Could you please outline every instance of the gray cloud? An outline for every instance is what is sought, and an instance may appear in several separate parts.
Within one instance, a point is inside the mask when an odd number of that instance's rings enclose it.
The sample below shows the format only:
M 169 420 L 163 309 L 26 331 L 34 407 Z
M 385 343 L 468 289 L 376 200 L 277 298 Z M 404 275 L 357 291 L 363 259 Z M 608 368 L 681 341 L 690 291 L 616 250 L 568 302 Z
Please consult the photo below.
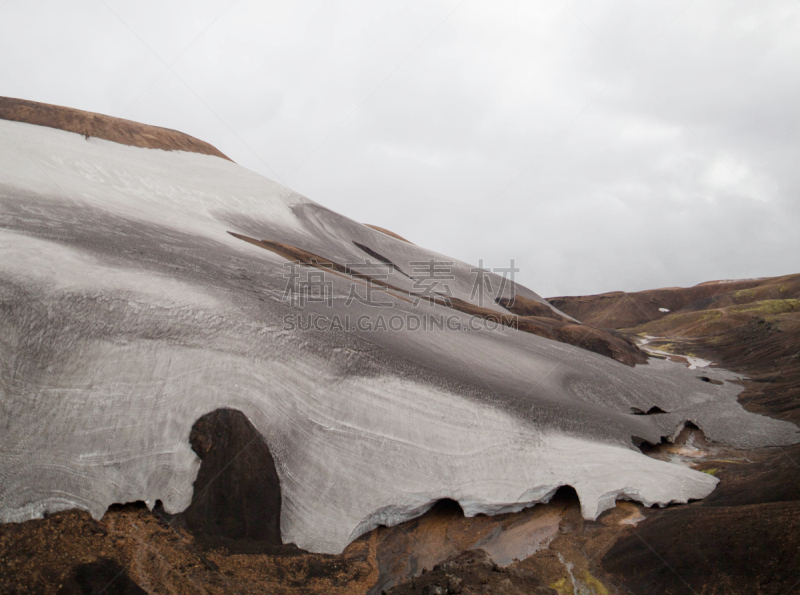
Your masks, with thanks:
M 385 226 L 418 243 L 468 261 L 503 267 L 513 257 L 521 269 L 520 280 L 541 294 L 554 295 L 691 284 L 712 279 L 800 273 L 800 127 L 800 8 L 788 0 L 757 3 L 670 0 L 653 5 L 630 1 L 432 2 L 367 2 L 362 0 L 157 2 L 8 0 L 0 9 L 0 94 L 71 106 L 178 129 L 208 141 L 239 162 L 357 220 Z

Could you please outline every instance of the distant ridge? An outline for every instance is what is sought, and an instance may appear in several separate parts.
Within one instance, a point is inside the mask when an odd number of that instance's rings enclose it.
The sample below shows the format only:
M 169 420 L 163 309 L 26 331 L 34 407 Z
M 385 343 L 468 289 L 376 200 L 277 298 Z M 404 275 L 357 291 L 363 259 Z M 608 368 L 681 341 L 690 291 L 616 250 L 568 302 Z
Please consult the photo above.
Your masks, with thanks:
M 749 303 L 758 295 L 762 299 L 785 299 L 794 295 L 785 294 L 786 288 L 797 288 L 800 278 L 799 274 L 776 277 L 766 277 L 751 279 L 708 281 L 687 288 L 670 287 L 627 293 L 619 291 L 587 296 L 564 296 L 547 298 L 548 302 L 563 312 L 586 324 L 605 329 L 631 329 L 640 325 L 659 320 L 684 309 L 695 311 L 690 307 L 693 303 L 704 309 L 712 303 L 727 305 Z
M 136 147 L 167 150 L 177 150 L 216 156 L 232 161 L 228 157 L 210 144 L 178 131 L 139 123 L 128 120 L 66 107 L 7 97 L 0 97 L 0 119 L 20 122 L 58 129 Z

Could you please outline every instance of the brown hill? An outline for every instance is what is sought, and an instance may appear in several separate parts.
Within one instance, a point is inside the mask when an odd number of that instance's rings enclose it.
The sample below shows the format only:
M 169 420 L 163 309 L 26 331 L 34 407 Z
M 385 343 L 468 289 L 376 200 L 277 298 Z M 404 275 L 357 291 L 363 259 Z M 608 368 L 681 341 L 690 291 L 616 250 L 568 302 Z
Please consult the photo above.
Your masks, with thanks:
M 770 278 L 764 279 L 732 281 L 711 281 L 687 288 L 672 287 L 628 293 L 619 291 L 587 296 L 568 296 L 548 298 L 548 302 L 560 310 L 582 322 L 596 327 L 618 329 L 629 328 L 664 317 L 700 300 L 708 299 L 761 286 L 766 282 L 771 282 Z M 670 312 L 661 312 L 662 307 Z M 792 275 L 773 279 L 783 279 Z
M 637 593 L 795 593 L 800 583 L 800 445 L 740 452 L 719 450 L 712 460 L 696 459 L 695 467 L 718 476 L 722 482 L 711 496 L 700 502 L 650 515 L 632 531 L 617 537 L 612 546 L 600 555 L 600 567 L 594 569 L 623 591 Z M 648 348 L 707 359 L 722 367 L 748 375 L 738 401 L 748 410 L 800 424 L 800 274 L 746 281 L 705 283 L 691 288 L 671 288 L 626 294 L 621 292 L 592 296 L 553 298 L 550 302 L 574 317 L 620 329 L 629 336 L 650 336 Z M 694 446 L 714 452 L 716 445 L 704 445 L 693 437 Z M 669 314 L 658 311 L 659 307 L 670 308 Z M 670 445 L 669 457 L 678 452 Z
M 231 160 L 210 144 L 178 131 L 139 123 L 123 119 L 71 108 L 7 97 L 0 97 L 0 119 L 20 122 L 53 128 L 132 146 L 155 149 L 184 151 L 216 156 Z

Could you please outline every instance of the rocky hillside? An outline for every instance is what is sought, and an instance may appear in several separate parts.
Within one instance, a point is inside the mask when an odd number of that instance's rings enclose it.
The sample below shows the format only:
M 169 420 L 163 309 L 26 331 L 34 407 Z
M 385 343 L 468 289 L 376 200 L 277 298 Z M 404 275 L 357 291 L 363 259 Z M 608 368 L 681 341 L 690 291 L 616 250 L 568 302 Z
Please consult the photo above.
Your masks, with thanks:
M 15 593 L 409 593 L 604 593 L 618 591 L 671 593 L 786 592 L 797 577 L 797 355 L 796 282 L 789 278 L 677 297 L 646 319 L 630 316 L 616 329 L 582 322 L 603 299 L 583 298 L 582 310 L 552 306 L 534 291 L 342 216 L 279 184 L 248 171 L 186 135 L 62 108 L 6 99 L 0 125 L 0 362 L 0 592 Z
M 800 447 L 796 445 L 723 454 L 698 466 L 722 479 L 717 491 L 701 503 L 665 511 L 638 525 L 636 532 L 619 540 L 604 556 L 602 564 L 618 584 L 636 593 L 794 593 L 800 580 Z M 607 323 L 647 343 L 646 347 L 673 361 L 701 358 L 745 375 L 741 383 L 746 388 L 738 398 L 745 409 L 800 424 L 800 274 L 754 280 L 711 282 L 692 287 L 558 299 L 551 300 L 569 314 Z

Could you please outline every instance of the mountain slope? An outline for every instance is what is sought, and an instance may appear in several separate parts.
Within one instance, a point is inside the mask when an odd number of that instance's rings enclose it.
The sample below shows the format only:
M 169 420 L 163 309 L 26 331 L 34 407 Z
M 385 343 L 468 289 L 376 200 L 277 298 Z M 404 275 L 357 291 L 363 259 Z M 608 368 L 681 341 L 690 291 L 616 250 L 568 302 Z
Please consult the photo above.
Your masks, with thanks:
M 721 478 L 721 484 L 707 500 L 687 507 L 671 509 L 638 525 L 636 534 L 625 535 L 603 554 L 602 568 L 610 573 L 609 581 L 636 592 L 683 593 L 688 589 L 705 593 L 793 593 L 800 579 L 800 514 L 800 447 L 794 446 L 721 453 L 697 465 Z M 571 315 L 631 327 L 622 331 L 648 341 L 645 347 L 675 361 L 698 357 L 746 375 L 738 401 L 749 410 L 796 424 L 800 423 L 800 274 L 754 280 L 705 283 L 689 289 L 674 288 L 627 294 L 554 299 L 554 303 Z M 654 307 L 672 305 L 672 312 L 655 314 Z
M 746 412 L 737 401 L 736 375 L 717 368 L 699 373 L 663 359 L 646 360 L 630 338 L 571 321 L 531 290 L 350 220 L 219 156 L 176 150 L 164 151 L 83 137 L 70 131 L 0 119 L 0 309 L 0 383 L 5 430 L 0 438 L 0 521 L 21 522 L 63 511 L 86 510 L 97 520 L 113 505 L 138 501 L 214 540 L 232 539 L 253 509 L 246 495 L 253 489 L 276 525 L 243 536 L 275 547 L 292 544 L 309 552 L 337 554 L 377 527 L 391 527 L 422 515 L 442 499 L 455 500 L 466 515 L 513 513 L 551 499 L 563 485 L 574 487 L 580 517 L 593 520 L 624 498 L 659 506 L 706 497 L 718 483 L 712 475 L 643 454 L 636 445 L 656 444 L 693 422 L 711 439 L 734 449 L 797 443 L 795 425 Z M 264 483 L 227 478 L 225 486 L 242 495 L 239 513 L 215 516 L 217 491 L 206 487 L 239 453 L 212 451 L 215 445 L 261 445 L 252 470 Z M 197 434 L 201 419 L 227 419 L 238 428 L 228 440 L 224 429 Z

